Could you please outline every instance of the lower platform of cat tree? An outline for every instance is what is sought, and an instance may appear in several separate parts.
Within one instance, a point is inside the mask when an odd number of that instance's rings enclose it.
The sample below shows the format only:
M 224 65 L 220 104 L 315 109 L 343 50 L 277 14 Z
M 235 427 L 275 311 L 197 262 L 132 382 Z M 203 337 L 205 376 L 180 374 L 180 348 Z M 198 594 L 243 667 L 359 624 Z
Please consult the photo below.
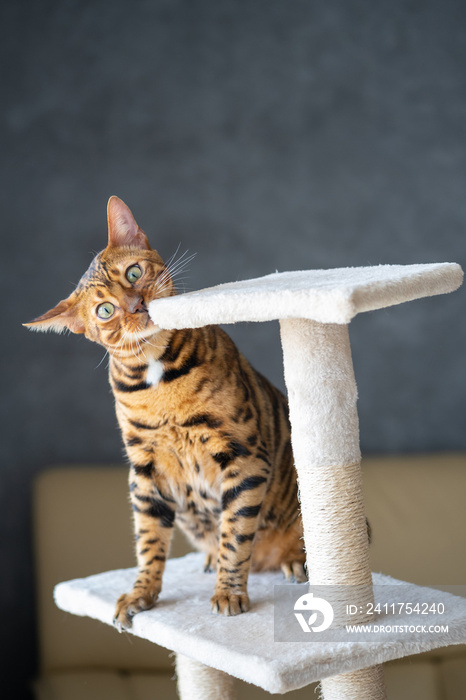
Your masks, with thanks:
M 281 573 L 251 574 L 249 580 L 250 612 L 234 617 L 212 615 L 209 602 L 215 582 L 215 575 L 203 573 L 204 556 L 198 553 L 167 561 L 163 589 L 155 609 L 135 615 L 132 633 L 203 664 L 260 687 L 272 693 L 282 693 L 305 686 L 312 682 L 372 666 L 394 659 L 453 644 L 466 643 L 466 599 L 439 591 L 434 591 L 435 600 L 446 606 L 440 623 L 449 630 L 440 634 L 416 632 L 402 639 L 396 631 L 385 635 L 381 642 L 278 642 L 274 640 L 274 585 L 285 583 Z M 67 612 L 96 619 L 111 626 L 117 599 L 121 593 L 130 590 L 136 575 L 136 568 L 107 572 L 58 584 L 55 589 L 55 600 L 58 607 Z M 401 602 L 415 604 L 426 600 L 427 588 L 404 583 L 399 586 Z M 409 615 L 392 617 L 388 613 L 383 620 L 385 626 L 411 625 L 414 619 Z M 381 574 L 373 574 L 377 601 L 378 586 L 390 586 L 402 583 Z M 302 584 L 304 594 L 308 586 Z

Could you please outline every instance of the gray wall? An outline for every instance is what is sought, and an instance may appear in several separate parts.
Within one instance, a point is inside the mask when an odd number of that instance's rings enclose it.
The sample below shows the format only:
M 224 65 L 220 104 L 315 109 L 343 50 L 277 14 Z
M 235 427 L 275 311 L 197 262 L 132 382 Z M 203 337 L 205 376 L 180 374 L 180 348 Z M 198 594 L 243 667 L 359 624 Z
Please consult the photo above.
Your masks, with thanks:
M 466 5 L 460 0 L 313 2 L 301 0 L 80 0 L 2 0 L 0 21 L 2 64 L 1 154 L 2 268 L 2 465 L 0 483 L 1 617 L 4 640 L 0 658 L 8 671 L 27 677 L 34 672 L 34 615 L 31 549 L 31 485 L 36 474 L 53 463 L 121 460 L 122 448 L 116 427 L 101 349 L 80 338 L 29 334 L 20 325 L 66 297 L 106 238 L 106 201 L 112 193 L 124 198 L 160 253 L 168 258 L 178 246 L 198 254 L 188 270 L 187 290 L 281 270 L 390 263 L 454 261 L 464 264 L 466 252 Z M 466 449 L 464 364 L 466 355 L 465 291 L 357 317 L 350 327 L 360 399 L 361 441 L 364 452 L 455 450 Z M 278 325 L 235 326 L 231 333 L 254 364 L 283 387 Z

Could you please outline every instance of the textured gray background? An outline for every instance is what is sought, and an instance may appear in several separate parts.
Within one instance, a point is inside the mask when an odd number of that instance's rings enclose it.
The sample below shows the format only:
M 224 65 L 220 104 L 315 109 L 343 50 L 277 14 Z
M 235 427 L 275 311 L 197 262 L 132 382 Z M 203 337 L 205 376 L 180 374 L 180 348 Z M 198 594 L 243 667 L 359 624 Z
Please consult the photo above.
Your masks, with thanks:
M 281 270 L 373 264 L 454 261 L 464 264 L 466 251 L 466 6 L 462 0 L 311 2 L 300 0 L 108 0 L 3 0 L 0 6 L 2 104 L 1 110 L 2 320 L 2 463 L 0 481 L 1 617 L 3 640 L 0 658 L 7 671 L 26 678 L 34 672 L 34 618 L 30 513 L 32 479 L 46 466 L 57 462 L 116 461 L 123 455 L 105 372 L 101 349 L 80 338 L 29 334 L 20 326 L 67 296 L 106 239 L 106 201 L 112 193 L 124 198 L 162 256 L 168 257 L 179 246 L 197 254 L 185 283 L 187 290 Z M 361 441 L 364 452 L 455 450 L 466 448 L 464 367 L 466 354 L 465 289 L 452 295 L 417 302 L 359 317 L 350 326 L 360 399 Z M 230 331 L 254 364 L 283 387 L 278 324 L 238 326 Z

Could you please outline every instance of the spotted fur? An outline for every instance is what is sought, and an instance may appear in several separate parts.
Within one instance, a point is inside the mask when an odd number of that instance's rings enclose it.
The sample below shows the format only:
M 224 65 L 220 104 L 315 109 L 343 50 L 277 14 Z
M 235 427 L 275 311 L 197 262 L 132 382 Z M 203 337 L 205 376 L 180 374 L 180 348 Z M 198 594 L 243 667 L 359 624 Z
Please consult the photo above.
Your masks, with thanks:
M 27 326 L 39 330 L 73 330 L 104 346 L 109 354 L 109 377 L 115 400 L 116 414 L 130 463 L 129 488 L 135 527 L 138 573 L 132 592 L 121 595 L 115 613 L 116 624 L 127 629 L 135 613 L 153 606 L 160 592 L 165 564 L 175 521 L 195 546 L 206 553 L 205 570 L 216 569 L 216 582 L 211 604 L 214 612 L 232 615 L 248 610 L 247 580 L 249 571 L 282 569 L 288 578 L 304 579 L 304 557 L 295 472 L 292 457 L 287 403 L 283 395 L 246 360 L 225 332 L 215 325 L 193 330 L 164 331 L 150 320 L 146 307 L 153 299 L 176 294 L 172 273 L 149 243 L 124 203 L 113 196 L 108 207 L 109 239 L 107 248 L 96 256 L 72 295 Z M 98 311 L 101 304 L 110 304 L 115 312 L 106 319 L 99 318 Z M 136 267 L 142 272 L 138 280 L 128 280 L 128 271 Z

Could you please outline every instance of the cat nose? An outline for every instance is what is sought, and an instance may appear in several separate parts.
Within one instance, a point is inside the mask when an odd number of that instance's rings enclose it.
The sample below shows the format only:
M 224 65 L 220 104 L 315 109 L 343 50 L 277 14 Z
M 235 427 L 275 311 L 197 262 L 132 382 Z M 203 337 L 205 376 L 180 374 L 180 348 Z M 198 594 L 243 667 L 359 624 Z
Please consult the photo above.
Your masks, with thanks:
M 131 313 L 142 312 L 147 310 L 147 308 L 144 302 L 143 297 L 136 297 L 131 299 L 130 299 L 128 303 L 128 308 L 130 312 Z

